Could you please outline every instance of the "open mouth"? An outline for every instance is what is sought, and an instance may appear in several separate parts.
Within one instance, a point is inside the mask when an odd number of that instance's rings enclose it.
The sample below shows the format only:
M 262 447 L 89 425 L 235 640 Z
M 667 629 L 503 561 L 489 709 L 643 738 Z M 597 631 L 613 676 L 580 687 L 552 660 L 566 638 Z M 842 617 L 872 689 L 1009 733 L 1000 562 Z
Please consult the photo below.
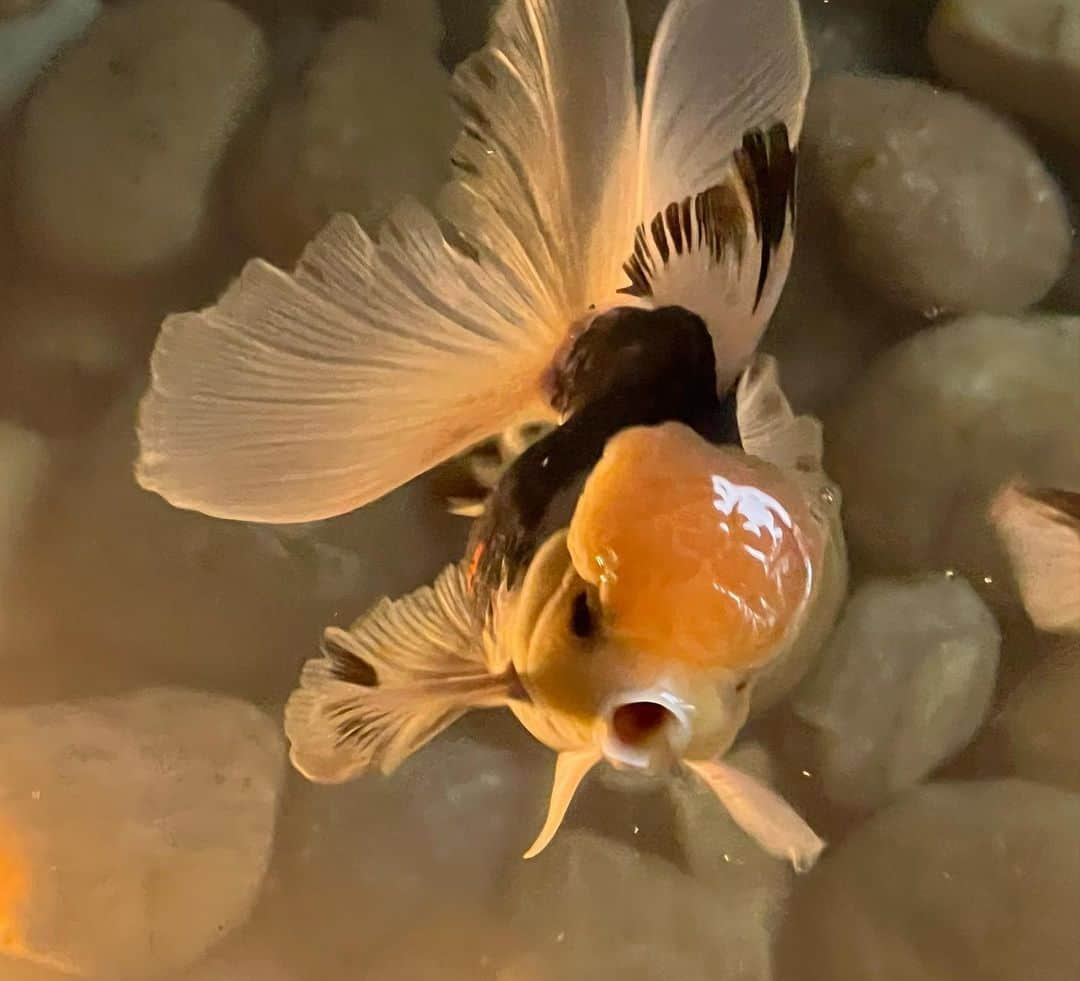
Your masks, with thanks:
M 649 772 L 657 772 L 672 766 L 690 741 L 690 708 L 667 691 L 624 697 L 613 703 L 603 715 L 604 727 L 602 750 L 609 763 L 617 768 L 626 768 Z

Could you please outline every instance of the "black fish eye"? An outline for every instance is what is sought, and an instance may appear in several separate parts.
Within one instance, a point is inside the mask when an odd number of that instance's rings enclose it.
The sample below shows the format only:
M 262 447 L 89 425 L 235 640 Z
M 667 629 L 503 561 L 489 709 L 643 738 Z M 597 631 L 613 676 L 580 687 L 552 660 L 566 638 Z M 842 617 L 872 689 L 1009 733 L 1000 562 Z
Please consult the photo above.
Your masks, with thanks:
M 582 591 L 574 599 L 571 611 L 571 629 L 575 636 L 583 639 L 592 636 L 595 628 L 594 617 L 589 605 L 587 593 Z

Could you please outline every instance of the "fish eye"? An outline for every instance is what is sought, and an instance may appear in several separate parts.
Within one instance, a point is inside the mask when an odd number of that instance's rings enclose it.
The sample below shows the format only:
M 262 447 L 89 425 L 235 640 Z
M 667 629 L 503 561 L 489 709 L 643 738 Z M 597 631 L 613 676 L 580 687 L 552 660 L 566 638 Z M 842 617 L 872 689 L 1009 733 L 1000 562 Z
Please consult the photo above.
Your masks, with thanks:
M 584 639 L 592 636 L 595 629 L 595 623 L 592 611 L 589 605 L 587 592 L 582 591 L 575 598 L 572 605 L 570 626 L 574 635 Z
M 736 694 L 741 694 L 747 687 L 749 683 L 749 678 L 744 678 L 735 685 L 734 690 Z

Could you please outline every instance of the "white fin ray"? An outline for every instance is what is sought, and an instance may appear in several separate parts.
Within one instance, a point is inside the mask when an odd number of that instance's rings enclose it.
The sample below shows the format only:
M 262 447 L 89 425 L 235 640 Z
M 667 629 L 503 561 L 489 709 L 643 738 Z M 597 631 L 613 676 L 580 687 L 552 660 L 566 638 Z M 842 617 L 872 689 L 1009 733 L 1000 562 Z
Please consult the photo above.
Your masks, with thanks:
M 524 854 L 523 858 L 530 859 L 540 854 L 551 843 L 561 826 L 573 797 L 584 778 L 603 757 L 595 748 L 583 750 L 565 751 L 558 754 L 548 812 L 543 826 L 534 842 Z
M 810 75 L 809 58 L 797 0 L 672 0 L 661 22 L 651 54 L 642 114 L 638 216 L 640 223 L 628 269 L 640 290 L 642 280 L 657 305 L 678 304 L 701 315 L 713 335 L 721 384 L 731 381 L 752 354 L 780 296 L 790 264 L 794 225 L 794 152 L 801 130 Z M 774 139 L 773 127 L 786 127 L 785 139 Z M 748 146 L 743 139 L 757 132 Z
M 323 656 L 305 664 L 299 687 L 288 700 L 284 723 L 291 746 L 291 760 L 300 772 L 315 782 L 339 783 L 374 768 L 388 774 L 406 758 L 470 709 L 502 706 L 515 695 L 518 685 L 511 671 L 494 672 L 491 633 L 475 624 L 468 599 L 466 577 L 459 565 L 449 566 L 433 584 L 395 601 L 384 599 L 349 629 L 327 628 Z
M 353 219 L 340 216 L 312 243 L 293 276 L 255 259 L 213 308 L 166 319 L 152 359 L 152 384 L 140 408 L 138 481 L 174 504 L 221 517 L 270 523 L 301 522 L 333 516 L 366 504 L 517 419 L 545 414 L 538 386 L 554 345 L 547 330 L 532 317 L 529 298 L 513 292 L 492 256 L 468 257 L 449 244 L 433 216 L 408 201 L 392 215 L 380 243 L 374 246 Z
M 445 212 L 471 238 L 510 258 L 515 268 L 537 276 L 535 293 L 547 297 L 547 314 L 569 321 L 583 315 L 590 304 L 605 301 L 625 282 L 621 267 L 634 227 L 633 210 L 637 178 L 637 112 L 629 20 L 624 0 L 591 0 L 587 3 L 558 0 L 506 0 L 496 13 L 488 46 L 464 62 L 454 75 L 454 93 L 465 116 L 465 129 L 453 152 L 460 176 L 444 197 Z
M 772 856 L 789 860 L 797 872 L 809 871 L 826 845 L 787 802 L 757 779 L 722 761 L 711 760 L 686 763 L 710 788 L 738 826 Z
M 778 364 L 774 356 L 758 354 L 740 377 L 736 393 L 736 411 L 740 438 L 744 451 L 783 469 L 807 475 L 816 474 L 823 480 L 824 439 L 821 422 L 812 416 L 795 414 L 781 387 Z
M 990 509 L 991 519 L 1009 555 L 1021 595 L 1032 622 L 1040 629 L 1056 633 L 1080 633 L 1080 493 L 1060 490 L 1032 489 L 1014 480 L 995 496 Z

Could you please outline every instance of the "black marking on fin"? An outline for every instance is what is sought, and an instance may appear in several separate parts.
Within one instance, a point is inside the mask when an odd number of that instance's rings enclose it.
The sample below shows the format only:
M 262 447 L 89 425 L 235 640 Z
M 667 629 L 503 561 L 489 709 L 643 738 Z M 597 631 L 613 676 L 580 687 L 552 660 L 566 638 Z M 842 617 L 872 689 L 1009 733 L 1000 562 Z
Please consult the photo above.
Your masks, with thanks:
M 793 228 L 796 216 L 796 183 L 797 153 L 790 145 L 786 125 L 777 124 L 766 133 L 756 129 L 744 135 L 742 146 L 734 152 L 735 174 L 725 182 L 668 205 L 635 231 L 634 251 L 623 267 L 632 285 L 626 292 L 641 296 L 652 296 L 655 277 L 674 257 L 705 250 L 715 265 L 733 253 L 737 262 L 743 262 L 743 245 L 747 237 L 747 208 L 760 249 L 760 268 L 753 309 L 757 310 L 767 284 L 774 257 L 790 224 Z M 745 206 L 738 187 L 745 193 Z
M 324 636 L 321 647 L 323 656 L 330 662 L 330 671 L 337 680 L 367 688 L 375 687 L 379 684 L 375 669 L 370 664 L 329 637 Z
M 707 251 L 712 263 L 719 263 L 732 249 L 740 262 L 746 221 L 737 191 L 729 182 L 713 186 L 698 194 L 669 204 L 652 218 L 648 226 L 639 225 L 635 232 L 634 252 L 622 267 L 633 285 L 629 292 L 643 296 L 653 296 L 653 281 L 661 270 L 673 260 L 673 256 L 682 256 L 698 251 Z
M 786 125 L 776 124 L 765 135 L 759 130 L 751 131 L 744 136 L 742 148 L 735 152 L 735 163 L 749 200 L 756 234 L 760 246 L 761 258 L 754 307 L 755 312 L 760 303 L 769 275 L 771 264 L 790 222 L 794 227 L 796 188 L 797 153 L 790 145 Z

